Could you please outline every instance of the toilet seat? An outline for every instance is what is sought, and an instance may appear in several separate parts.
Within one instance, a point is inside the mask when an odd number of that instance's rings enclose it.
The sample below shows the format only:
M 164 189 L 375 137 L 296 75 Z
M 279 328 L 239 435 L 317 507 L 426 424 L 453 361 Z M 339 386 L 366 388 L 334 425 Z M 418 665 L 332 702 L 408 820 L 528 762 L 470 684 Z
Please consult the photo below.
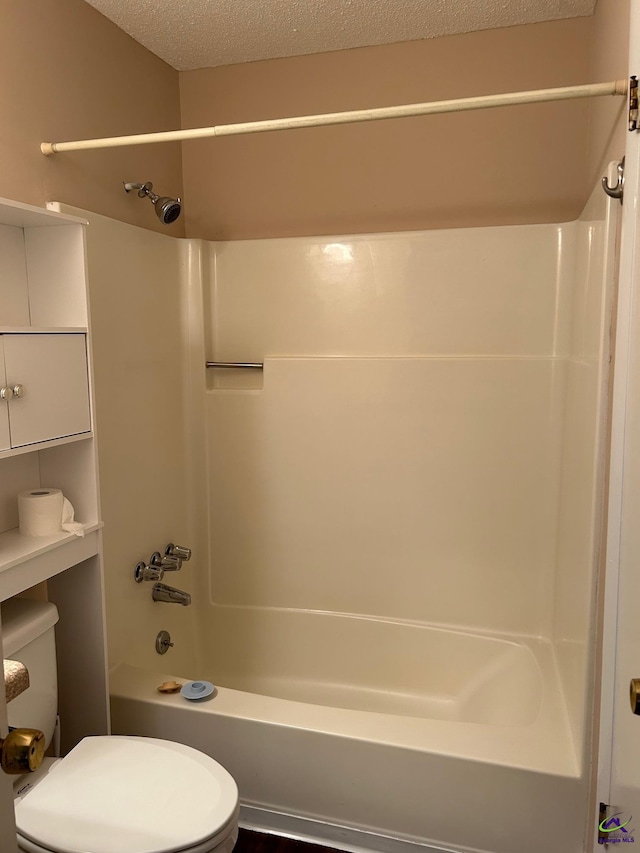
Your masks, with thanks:
M 234 847 L 238 837 L 238 830 L 236 827 L 233 832 L 225 837 L 222 833 L 217 839 L 215 838 L 196 846 L 181 850 L 177 853 L 232 853 Z M 18 834 L 19 851 L 22 853 L 59 853 L 59 851 L 53 851 L 49 848 L 46 848 L 24 838 Z
M 19 843 L 23 850 L 39 853 L 142 853 L 208 853 L 218 847 L 221 853 L 227 848 L 226 840 L 237 832 L 238 794 L 234 780 L 221 765 L 202 753 L 182 744 L 151 738 L 105 736 L 84 739 L 30 790 L 16 800 L 15 809 Z

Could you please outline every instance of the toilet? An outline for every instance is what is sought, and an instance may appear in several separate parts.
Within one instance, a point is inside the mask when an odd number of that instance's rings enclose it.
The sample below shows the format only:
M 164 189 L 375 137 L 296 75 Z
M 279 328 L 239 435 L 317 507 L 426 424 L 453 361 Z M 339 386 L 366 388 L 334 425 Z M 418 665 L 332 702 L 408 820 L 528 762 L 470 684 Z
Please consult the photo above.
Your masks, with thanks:
M 238 836 L 239 803 L 236 782 L 222 766 L 205 754 L 183 744 L 152 738 L 114 735 L 86 737 L 62 759 L 46 759 L 37 772 L 18 777 L 14 786 L 18 849 L 27 853 L 231 853 Z M 54 735 L 57 705 L 57 687 L 54 626 L 59 617 L 54 604 L 23 599 L 11 599 L 2 603 L 2 628 L 4 657 L 22 661 L 29 671 L 30 687 L 8 705 L 9 726 L 41 729 L 49 745 Z

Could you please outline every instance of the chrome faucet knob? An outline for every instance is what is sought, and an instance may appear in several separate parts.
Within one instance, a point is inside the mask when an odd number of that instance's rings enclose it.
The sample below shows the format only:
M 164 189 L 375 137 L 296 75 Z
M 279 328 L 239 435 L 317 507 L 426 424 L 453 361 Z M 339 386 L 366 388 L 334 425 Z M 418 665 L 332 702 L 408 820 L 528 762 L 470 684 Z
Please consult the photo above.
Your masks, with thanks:
M 143 562 L 139 562 L 136 566 L 134 572 L 134 578 L 137 583 L 140 583 L 144 581 L 153 581 L 155 582 L 163 580 L 164 572 L 160 567 L 148 566 Z
M 192 551 L 190 548 L 170 543 L 166 546 L 165 555 L 172 558 L 178 559 L 181 561 L 187 561 L 191 559 Z
M 151 556 L 150 561 L 150 565 L 164 570 L 165 571 L 179 571 L 182 566 L 182 560 L 177 557 L 163 556 L 158 552 L 154 552 Z

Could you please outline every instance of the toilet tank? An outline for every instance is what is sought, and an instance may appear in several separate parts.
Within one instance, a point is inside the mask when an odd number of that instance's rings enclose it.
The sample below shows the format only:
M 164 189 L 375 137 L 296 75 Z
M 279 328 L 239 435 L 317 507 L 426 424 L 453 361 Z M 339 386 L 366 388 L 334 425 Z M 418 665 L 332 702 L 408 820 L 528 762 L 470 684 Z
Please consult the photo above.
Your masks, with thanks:
M 54 626 L 58 620 L 58 611 L 53 603 L 14 598 L 4 602 L 0 605 L 3 654 L 4 658 L 21 661 L 29 671 L 30 687 L 7 705 L 9 726 L 40 729 L 44 734 L 48 746 L 53 735 L 57 712 L 57 676 Z

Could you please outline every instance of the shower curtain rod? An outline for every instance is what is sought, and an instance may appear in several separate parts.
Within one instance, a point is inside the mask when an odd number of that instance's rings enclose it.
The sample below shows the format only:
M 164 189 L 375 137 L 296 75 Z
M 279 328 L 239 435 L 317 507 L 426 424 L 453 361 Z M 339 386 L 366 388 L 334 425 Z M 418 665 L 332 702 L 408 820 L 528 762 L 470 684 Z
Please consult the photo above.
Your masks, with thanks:
M 43 154 L 47 156 L 57 153 L 195 139 L 340 124 L 473 110 L 504 106 L 612 95 L 627 95 L 627 80 L 618 80 L 609 82 L 449 100 L 369 109 L 222 125 L 210 127 L 64 142 L 43 142 L 40 147 Z

